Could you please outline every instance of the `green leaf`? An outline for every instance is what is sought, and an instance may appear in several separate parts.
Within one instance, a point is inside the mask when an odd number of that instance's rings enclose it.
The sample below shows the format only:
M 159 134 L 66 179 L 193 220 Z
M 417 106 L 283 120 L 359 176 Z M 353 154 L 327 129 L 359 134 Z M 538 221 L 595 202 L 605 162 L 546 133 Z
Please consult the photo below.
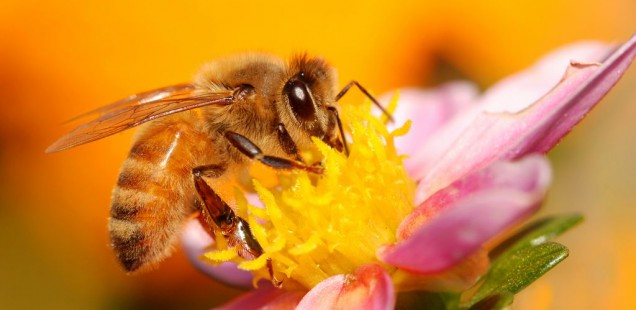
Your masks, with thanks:
M 568 255 L 568 250 L 563 245 L 548 242 L 552 239 L 573 227 L 582 221 L 582 216 L 574 214 L 548 217 L 534 222 L 502 243 L 490 253 L 492 261 L 490 271 L 482 280 L 479 288 L 468 303 L 461 305 L 465 307 L 475 307 L 475 309 L 497 309 L 504 308 L 511 303 L 514 295 L 534 281 L 561 261 Z
M 485 277 L 478 290 L 470 301 L 462 306 L 470 307 L 479 303 L 494 295 L 499 295 L 504 296 L 516 294 L 551 269 L 568 256 L 568 249 L 564 246 L 557 243 L 549 242 L 535 246 L 531 246 L 522 248 L 508 252 L 500 257 L 491 267 L 490 271 Z
M 518 249 L 530 246 L 535 246 L 550 241 L 564 232 L 578 224 L 583 220 L 583 216 L 576 214 L 553 216 L 536 221 L 528 225 L 522 230 L 505 241 L 496 248 L 490 253 L 491 258 L 495 259 L 501 256 L 515 251 Z

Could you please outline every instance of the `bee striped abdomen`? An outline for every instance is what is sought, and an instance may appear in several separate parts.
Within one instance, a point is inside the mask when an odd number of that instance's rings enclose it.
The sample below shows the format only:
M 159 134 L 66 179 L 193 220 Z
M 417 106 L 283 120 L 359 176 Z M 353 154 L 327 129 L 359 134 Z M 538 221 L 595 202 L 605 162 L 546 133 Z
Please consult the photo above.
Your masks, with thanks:
M 181 123 L 171 126 L 149 126 L 143 131 L 134 144 L 127 159 L 123 165 L 116 186 L 113 191 L 109 227 L 111 244 L 122 266 L 129 272 L 153 265 L 169 255 L 183 224 L 196 210 L 194 203 L 195 192 L 190 171 L 195 163 L 193 156 L 201 152 L 192 152 L 192 142 L 202 146 L 209 145 L 202 137 L 194 135 L 185 136 Z

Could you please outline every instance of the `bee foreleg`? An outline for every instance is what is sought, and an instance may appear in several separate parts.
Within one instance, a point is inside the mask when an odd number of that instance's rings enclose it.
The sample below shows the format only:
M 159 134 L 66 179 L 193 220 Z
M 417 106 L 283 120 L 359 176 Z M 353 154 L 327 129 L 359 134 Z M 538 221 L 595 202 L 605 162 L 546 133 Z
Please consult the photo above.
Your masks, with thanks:
M 391 114 L 383 108 L 383 107 L 365 88 L 360 85 L 357 81 L 353 80 L 348 83 L 338 94 L 335 98 L 335 101 L 337 101 L 347 93 L 352 86 L 357 86 L 360 91 L 367 97 L 388 117 L 391 122 L 395 122 Z
M 342 147 L 344 148 L 345 155 L 349 157 L 349 150 L 343 128 L 342 123 L 337 110 L 334 106 L 331 106 L 327 107 L 327 110 L 334 114 L 341 138 Z M 341 151 L 341 149 L 338 150 Z
M 286 153 L 290 155 L 294 155 L 296 160 L 302 163 L 302 159 L 299 154 L 296 144 L 291 137 L 282 123 L 277 124 L 277 131 L 279 143 L 281 144 L 282 148 Z
M 307 165 L 301 162 L 279 157 L 266 155 L 262 153 L 261 149 L 246 137 L 235 132 L 227 131 L 224 136 L 229 140 L 229 142 L 242 153 L 252 159 L 258 160 L 262 163 L 273 168 L 289 170 L 294 169 L 299 169 L 318 174 L 322 174 L 323 168 L 318 165 Z

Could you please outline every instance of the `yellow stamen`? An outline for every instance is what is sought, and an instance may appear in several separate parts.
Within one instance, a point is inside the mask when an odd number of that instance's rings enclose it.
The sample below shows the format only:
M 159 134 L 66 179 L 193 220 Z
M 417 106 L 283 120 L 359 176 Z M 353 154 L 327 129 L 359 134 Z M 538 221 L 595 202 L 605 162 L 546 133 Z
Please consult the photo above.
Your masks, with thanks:
M 222 250 L 211 252 L 206 253 L 204 256 L 205 258 L 210 260 L 213 262 L 220 262 L 227 261 L 233 259 L 238 256 L 238 254 L 236 250 L 232 248 L 230 249 Z
M 313 139 L 315 146 L 321 156 L 325 170 L 322 175 L 313 175 L 303 171 L 279 173 L 280 185 L 271 187 L 258 180 L 254 179 L 254 188 L 266 208 L 262 208 L 246 205 L 245 199 L 237 199 L 237 209 L 246 208 L 249 215 L 247 219 L 255 237 L 266 253 L 251 262 L 235 257 L 229 259 L 240 262 L 239 268 L 252 271 L 258 278 L 269 278 L 266 262 L 271 257 L 277 280 L 283 280 L 283 287 L 309 289 L 331 275 L 351 273 L 359 266 L 371 262 L 379 263 L 376 257 L 376 250 L 382 245 L 394 242 L 396 229 L 405 216 L 412 211 L 415 185 L 404 169 L 402 156 L 397 155 L 393 140 L 396 136 L 406 134 L 409 124 L 390 133 L 386 128 L 383 120 L 370 115 L 370 103 L 362 106 L 343 106 L 341 113 L 352 143 L 349 158 L 317 139 Z M 398 98 L 394 98 L 390 107 L 394 107 Z M 221 254 L 211 255 L 217 259 Z

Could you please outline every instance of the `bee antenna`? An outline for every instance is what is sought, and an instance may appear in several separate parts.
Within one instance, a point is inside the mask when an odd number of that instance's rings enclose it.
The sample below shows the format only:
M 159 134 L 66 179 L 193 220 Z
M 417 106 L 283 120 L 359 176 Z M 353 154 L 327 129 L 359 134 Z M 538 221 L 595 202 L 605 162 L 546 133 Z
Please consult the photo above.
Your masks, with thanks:
M 394 119 L 390 113 L 362 86 L 356 81 L 352 80 L 341 90 L 335 98 L 335 101 L 337 101 L 347 93 L 352 86 L 357 86 L 360 91 L 372 101 L 374 105 L 378 107 L 387 118 L 393 123 Z M 338 120 L 339 126 L 341 127 L 339 118 Z M 341 131 L 342 134 L 342 128 Z M 343 138 L 344 140 L 344 135 Z

